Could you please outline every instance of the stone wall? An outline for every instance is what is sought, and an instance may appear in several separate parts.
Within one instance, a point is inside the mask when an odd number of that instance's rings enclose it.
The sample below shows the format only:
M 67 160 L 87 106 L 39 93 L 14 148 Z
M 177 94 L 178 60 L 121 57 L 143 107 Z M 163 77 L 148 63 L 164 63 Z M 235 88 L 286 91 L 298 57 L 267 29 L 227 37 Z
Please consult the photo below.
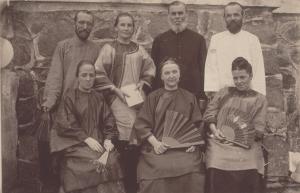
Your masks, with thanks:
M 2 168 L 3 176 L 2 180 L 3 186 L 3 190 L 8 190 L 12 186 L 16 184 L 17 178 L 17 150 L 18 128 L 15 107 L 18 93 L 19 79 L 15 73 L 8 70 L 1 70 L 1 81 L 2 85 L 1 94 L 1 132 L 2 162 L 3 166 Z
M 134 17 L 136 22 L 136 31 L 133 40 L 146 47 L 149 52 L 154 37 L 168 29 L 166 4 L 168 1 L 138 1 L 112 1 L 113 3 L 89 1 L 85 3 L 75 2 L 20 2 L 12 2 L 9 9 L 13 30 L 13 36 L 11 40 L 15 52 L 15 56 L 8 69 L 18 69 L 17 73 L 20 77 L 20 92 L 26 93 L 30 96 L 38 93 L 38 89 L 42 87 L 47 74 L 53 52 L 57 42 L 73 35 L 73 17 L 77 10 L 88 9 L 96 15 L 95 26 L 90 37 L 100 45 L 107 40 L 115 37 L 113 26 L 114 19 L 119 12 L 129 11 Z M 239 1 L 247 4 L 245 15 L 244 28 L 258 36 L 262 44 L 266 71 L 267 89 L 267 95 L 269 106 L 267 125 L 268 134 L 265 140 L 265 146 L 269 152 L 268 157 L 267 173 L 269 177 L 284 177 L 288 175 L 288 151 L 300 151 L 299 104 L 300 82 L 299 78 L 300 52 L 300 14 L 286 13 L 272 13 L 276 6 L 273 1 Z M 212 35 L 225 29 L 222 6 L 228 2 L 225 0 L 221 1 L 188 1 L 189 27 L 203 35 L 206 39 L 208 45 Z M 36 143 L 34 134 L 35 128 L 34 124 L 25 124 L 37 118 L 36 110 L 31 107 L 38 102 L 31 99 L 29 107 L 25 106 L 19 110 L 18 118 L 25 122 L 19 137 L 20 145 L 19 158 L 33 162 L 37 161 Z

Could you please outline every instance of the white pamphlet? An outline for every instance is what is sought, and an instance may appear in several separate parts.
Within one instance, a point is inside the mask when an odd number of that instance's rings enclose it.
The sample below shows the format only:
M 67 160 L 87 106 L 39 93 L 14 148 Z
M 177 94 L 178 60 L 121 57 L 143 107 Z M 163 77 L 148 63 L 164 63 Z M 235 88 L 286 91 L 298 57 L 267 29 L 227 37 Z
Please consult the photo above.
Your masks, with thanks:
M 121 90 L 128 95 L 129 95 L 128 97 L 126 96 L 125 98 L 128 106 L 130 107 L 134 106 L 143 102 L 144 100 L 141 93 L 137 88 L 136 84 L 131 84 L 129 85 L 128 85 L 121 87 Z

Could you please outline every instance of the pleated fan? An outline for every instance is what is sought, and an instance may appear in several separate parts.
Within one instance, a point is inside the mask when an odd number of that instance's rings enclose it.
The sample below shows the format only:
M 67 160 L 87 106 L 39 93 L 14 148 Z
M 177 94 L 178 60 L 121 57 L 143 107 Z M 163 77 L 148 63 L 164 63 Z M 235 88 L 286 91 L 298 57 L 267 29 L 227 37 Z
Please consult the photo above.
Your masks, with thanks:
M 244 119 L 240 116 L 236 115 L 230 115 L 225 118 L 225 119 L 221 129 L 225 136 L 225 140 L 243 148 L 249 149 L 253 143 L 255 139 L 255 129 L 248 124 L 245 122 L 247 122 L 245 118 Z
M 188 147 L 193 145 L 197 145 L 204 144 L 201 133 L 197 127 L 192 123 L 190 123 L 189 119 L 182 114 L 178 112 L 170 110 L 166 112 L 165 119 L 163 134 L 162 141 L 163 142 L 167 144 L 172 148 L 179 148 Z

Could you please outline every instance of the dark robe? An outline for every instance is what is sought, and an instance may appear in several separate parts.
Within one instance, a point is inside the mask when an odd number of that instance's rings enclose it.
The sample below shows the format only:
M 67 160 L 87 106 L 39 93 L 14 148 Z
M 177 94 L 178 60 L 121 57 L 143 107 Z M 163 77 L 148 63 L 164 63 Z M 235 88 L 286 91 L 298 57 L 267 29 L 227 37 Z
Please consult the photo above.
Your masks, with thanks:
M 206 57 L 207 52 L 205 39 L 199 34 L 189 29 L 185 29 L 184 31 L 177 33 L 171 30 L 161 34 L 155 38 L 152 46 L 152 50 L 151 55 L 158 70 L 157 71 L 153 86 L 155 90 L 156 89 L 164 86 L 160 78 L 160 71 L 159 67 L 160 63 L 169 58 L 175 58 L 180 65 L 181 76 L 181 80 L 179 86 L 193 93 L 198 98 L 205 99 L 204 88 L 204 69 Z
M 159 185 L 165 190 L 160 190 L 160 192 L 165 191 L 169 189 L 169 191 L 174 190 L 174 185 L 183 186 L 189 186 L 191 190 L 201 190 L 201 178 L 199 174 L 201 170 L 201 156 L 198 149 L 191 153 L 185 152 L 187 148 L 171 149 L 167 150 L 166 152 L 160 155 L 155 154 L 153 147 L 146 139 L 153 134 L 161 142 L 163 133 L 166 112 L 169 110 L 175 111 L 180 113 L 187 117 L 191 123 L 199 123 L 201 120 L 201 113 L 195 96 L 186 90 L 180 88 L 174 91 L 167 91 L 164 89 L 160 89 L 155 91 L 150 94 L 144 103 L 143 107 L 138 115 L 134 126 L 138 139 L 142 142 L 141 153 L 138 166 L 138 181 L 141 183 L 140 192 L 150 192 L 155 189 L 155 184 Z M 195 174 L 195 172 L 198 180 L 187 180 L 191 182 L 185 185 L 181 183 L 186 182 L 186 177 L 189 178 Z M 172 188 L 166 188 L 171 184 L 173 184 Z M 176 179 L 170 182 L 169 178 Z M 149 179 L 151 182 L 149 185 Z
M 77 89 L 68 89 L 58 110 L 58 115 L 54 127 L 56 128 L 51 131 L 51 139 L 50 143 L 52 152 L 59 152 L 62 154 L 61 169 L 61 182 L 66 192 L 95 187 L 101 184 L 113 181 L 117 181 L 123 177 L 119 165 L 117 152 L 114 151 L 109 153 L 108 166 L 108 172 L 97 172 L 98 165 L 93 162 L 101 156 L 103 152 L 97 152 L 92 150 L 84 141 L 86 138 L 91 137 L 99 142 L 103 146 L 104 139 L 112 139 L 118 137 L 118 132 L 115 124 L 115 120 L 108 106 L 105 102 L 102 94 L 92 90 L 88 94 Z

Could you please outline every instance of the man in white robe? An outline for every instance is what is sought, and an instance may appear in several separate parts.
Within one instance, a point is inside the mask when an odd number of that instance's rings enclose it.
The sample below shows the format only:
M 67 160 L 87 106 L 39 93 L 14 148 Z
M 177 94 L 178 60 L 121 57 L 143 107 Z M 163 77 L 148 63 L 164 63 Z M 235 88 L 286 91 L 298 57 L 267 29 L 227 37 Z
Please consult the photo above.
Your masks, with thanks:
M 233 86 L 233 81 L 231 73 L 231 67 L 232 61 L 238 57 L 244 57 L 252 66 L 253 72 L 252 89 L 266 96 L 265 70 L 261 46 L 258 37 L 246 31 L 241 30 L 243 21 L 244 14 L 242 6 L 238 3 L 232 2 L 225 6 L 224 11 L 224 17 L 226 24 L 228 30 L 219 33 L 212 36 L 205 65 L 205 73 L 204 90 L 210 99 L 214 94 L 214 93 L 227 86 Z

